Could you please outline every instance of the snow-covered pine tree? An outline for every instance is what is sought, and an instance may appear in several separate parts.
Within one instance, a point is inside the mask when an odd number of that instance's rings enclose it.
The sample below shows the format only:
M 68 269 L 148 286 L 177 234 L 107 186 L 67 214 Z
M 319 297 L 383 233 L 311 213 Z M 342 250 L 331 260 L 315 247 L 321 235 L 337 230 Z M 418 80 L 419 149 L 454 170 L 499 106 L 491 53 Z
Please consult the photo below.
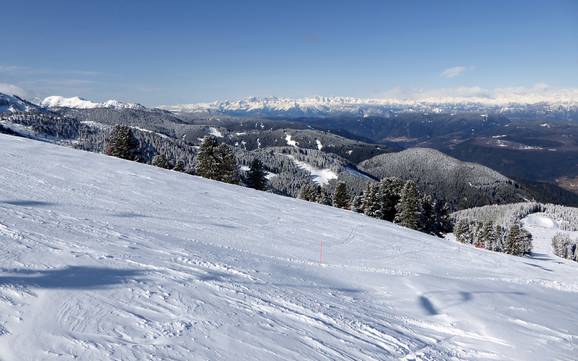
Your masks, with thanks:
M 175 165 L 173 169 L 175 171 L 181 172 L 185 172 L 185 165 L 183 161 L 182 160 L 178 160 Z
M 434 217 L 433 234 L 442 237 L 446 233 L 451 232 L 453 227 L 448 203 L 439 200 L 434 201 Z
M 219 144 L 216 138 L 212 136 L 208 136 L 210 137 L 205 137 L 199 149 L 197 160 L 196 174 L 202 177 L 210 179 L 218 180 L 220 177 L 220 168 L 219 170 L 220 161 L 217 154 L 217 148 Z
M 453 232 L 455 236 L 457 241 L 463 243 L 471 243 L 470 224 L 468 220 L 464 218 L 460 218 L 454 227 L 454 231 Z
M 237 163 L 235 155 L 232 149 L 227 145 L 223 143 L 218 146 L 216 150 L 217 156 L 218 162 L 219 160 L 218 173 L 219 175 L 217 180 L 227 183 L 235 184 L 239 184 L 239 175 Z
M 522 228 L 520 224 L 516 222 L 516 223 L 512 224 L 509 229 L 505 241 L 504 248 L 504 252 L 508 254 L 515 255 L 521 255 L 523 251 L 522 246 L 520 243 L 521 235 L 521 228 Z
M 308 201 L 312 202 L 316 202 L 320 192 L 321 191 L 319 186 L 315 184 L 311 183 L 307 183 L 302 186 L 299 192 L 298 197 L 299 198 Z
M 263 164 L 259 159 L 255 158 L 252 162 L 246 178 L 246 182 L 249 187 L 259 190 L 265 190 L 267 187 L 267 181 L 266 174 L 264 169 Z
M 519 255 L 526 255 L 531 254 L 532 250 L 532 236 L 526 229 L 522 228 L 521 227 L 518 242 L 519 246 L 521 254 Z
M 328 192 L 323 188 L 320 188 L 320 190 L 315 201 L 320 204 L 327 205 L 332 205 L 332 199 Z
M 414 181 L 409 180 L 406 183 L 402 191 L 400 200 L 396 208 L 397 212 L 395 219 L 395 222 L 405 227 L 413 229 L 419 229 L 420 207 L 420 201 L 418 192 Z
M 171 169 L 172 167 L 167 158 L 162 154 L 156 154 L 158 155 L 154 156 L 151 162 L 152 165 L 158 167 L 166 169 Z
M 130 127 L 122 125 L 115 125 L 110 133 L 105 146 L 105 153 L 108 155 L 129 160 L 138 160 L 138 154 L 139 142 L 135 137 Z
M 350 197 L 347 188 L 346 184 L 343 182 L 339 182 L 336 187 L 336 189 L 333 198 L 333 206 L 338 208 L 349 209 L 350 205 Z
M 498 224 L 495 228 L 496 243 L 494 245 L 493 251 L 502 252 L 503 252 L 503 248 L 505 243 L 506 231 L 502 226 Z
M 379 186 L 375 184 L 369 184 L 363 196 L 363 213 L 368 216 L 376 218 L 381 214 L 381 210 L 380 203 L 378 197 Z
M 352 201 L 351 204 L 351 211 L 358 213 L 363 213 L 363 196 L 359 195 L 355 196 L 354 196 Z
M 381 211 L 383 219 L 390 221 L 394 221 L 396 213 L 396 207 L 400 199 L 404 183 L 401 179 L 393 177 L 383 178 L 380 182 L 380 196 L 382 197 L 381 202 Z
M 418 226 L 420 231 L 430 234 L 434 234 L 435 220 L 434 208 L 433 201 L 432 197 L 429 195 L 425 195 L 420 198 L 420 207 L 419 222 Z
M 481 234 L 481 238 L 484 244 L 483 245 L 484 248 L 490 250 L 494 250 L 495 247 L 497 242 L 497 238 L 494 225 L 491 221 L 488 221 L 483 224 L 483 226 Z

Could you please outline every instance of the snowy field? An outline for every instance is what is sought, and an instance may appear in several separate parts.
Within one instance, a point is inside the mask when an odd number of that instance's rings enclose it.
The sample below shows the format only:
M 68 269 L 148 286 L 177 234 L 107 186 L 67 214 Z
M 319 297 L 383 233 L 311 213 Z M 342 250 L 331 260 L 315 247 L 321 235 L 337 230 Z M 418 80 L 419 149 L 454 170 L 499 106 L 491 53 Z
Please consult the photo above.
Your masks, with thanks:
M 350 212 L 211 181 L 153 167 L 23 139 L 0 135 L 0 359 L 4 361 L 52 360 L 496 360 L 576 360 L 578 353 L 578 264 L 540 252 L 533 258 L 520 258 L 476 249 L 433 237 Z M 324 241 L 324 265 L 319 264 L 320 241 Z

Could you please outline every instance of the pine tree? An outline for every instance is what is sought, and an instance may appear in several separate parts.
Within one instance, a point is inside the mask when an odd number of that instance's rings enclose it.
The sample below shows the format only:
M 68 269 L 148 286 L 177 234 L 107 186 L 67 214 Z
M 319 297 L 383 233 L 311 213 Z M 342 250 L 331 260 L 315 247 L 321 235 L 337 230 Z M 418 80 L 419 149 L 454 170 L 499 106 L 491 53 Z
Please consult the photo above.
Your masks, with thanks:
M 521 255 L 523 251 L 522 246 L 520 243 L 521 235 L 521 227 L 519 223 L 514 223 L 509 229 L 505 241 L 504 248 L 504 252 L 508 254 L 515 255 Z
M 303 185 L 300 190 L 298 196 L 298 198 L 308 201 L 312 202 L 316 202 L 319 196 L 320 192 L 321 191 L 319 186 L 315 184 L 311 183 L 306 183 L 308 184 Z
M 483 246 L 485 249 L 492 250 L 496 247 L 497 239 L 497 237 L 495 233 L 495 228 L 492 222 L 490 221 L 484 223 L 481 234 L 481 237 L 480 237 L 483 242 Z
M 336 187 L 336 189 L 333 198 L 333 206 L 339 208 L 348 209 L 350 206 L 350 197 L 347 188 L 346 184 L 343 182 L 339 182 Z
M 262 162 L 258 159 L 255 158 L 252 162 L 250 168 L 247 175 L 246 182 L 249 187 L 259 190 L 265 190 L 267 186 L 267 180 L 265 171 Z
M 219 167 L 220 163 L 217 152 L 218 142 L 215 137 L 209 136 L 210 137 L 205 137 L 199 149 L 197 160 L 196 174 L 202 177 L 210 179 L 218 180 L 220 176 L 220 172 Z
M 397 212 L 396 207 L 399 202 L 404 183 L 401 179 L 393 177 L 389 177 L 381 180 L 380 182 L 381 210 L 382 218 L 389 221 L 394 221 Z
M 219 173 L 217 180 L 227 183 L 235 184 L 239 184 L 239 175 L 236 158 L 232 149 L 228 145 L 224 144 L 220 144 L 216 150 Z
M 179 160 L 175 165 L 173 169 L 175 171 L 181 172 L 185 172 L 185 165 L 183 161 Z
M 136 160 L 138 159 L 137 155 L 139 146 L 139 142 L 135 137 L 130 127 L 122 125 L 115 125 L 112 130 L 108 138 L 105 148 L 105 154 L 116 157 L 129 160 Z
M 209 136 L 211 137 L 206 137 L 201 145 L 197 159 L 197 174 L 203 177 L 228 183 L 237 184 L 239 180 L 236 159 L 233 150 L 225 144 L 219 144 L 215 137 Z
M 471 243 L 470 225 L 468 221 L 465 219 L 461 219 L 455 224 L 454 228 L 454 232 L 453 232 L 455 236 L 457 241 L 463 243 Z
M 397 212 L 395 219 L 395 222 L 405 227 L 413 229 L 418 229 L 419 226 L 420 210 L 419 194 L 417 190 L 415 182 L 411 181 L 407 181 L 402 191 L 400 200 L 396 208 Z
M 358 213 L 362 213 L 363 211 L 363 197 L 359 195 L 358 195 L 354 197 L 351 203 L 351 211 Z
M 520 255 L 524 255 L 531 254 L 532 250 L 532 235 L 526 230 L 527 229 L 521 228 L 519 237 L 518 241 L 520 250 Z
M 332 200 L 329 194 L 325 189 L 321 188 L 317 196 L 317 198 L 315 201 L 320 204 L 326 205 L 330 205 L 332 204 Z
M 421 198 L 420 202 L 421 202 L 419 218 L 419 230 L 425 233 L 430 234 L 434 234 L 435 226 L 435 217 L 433 200 L 430 195 L 426 195 Z
M 166 169 L 170 169 L 172 168 L 171 165 L 167 159 L 163 154 L 159 154 L 154 157 L 153 158 L 151 164 L 154 166 Z
M 445 202 L 437 200 L 434 203 L 434 215 L 433 234 L 442 237 L 446 233 L 451 232 L 453 227 L 452 222 L 450 215 L 449 205 Z
M 379 217 L 381 209 L 378 198 L 378 185 L 373 184 L 369 184 L 363 196 L 363 213 L 368 216 L 373 217 Z

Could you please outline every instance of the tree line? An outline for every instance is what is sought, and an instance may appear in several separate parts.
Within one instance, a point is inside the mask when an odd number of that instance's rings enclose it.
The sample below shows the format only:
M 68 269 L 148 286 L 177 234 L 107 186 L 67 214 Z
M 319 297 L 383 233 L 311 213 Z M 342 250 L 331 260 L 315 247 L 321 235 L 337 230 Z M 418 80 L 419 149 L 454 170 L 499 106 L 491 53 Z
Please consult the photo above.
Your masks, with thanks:
M 350 210 L 372 217 L 393 222 L 405 227 L 441 237 L 446 233 L 451 231 L 451 223 L 448 204 L 442 201 L 433 199 L 430 195 L 420 193 L 417 189 L 415 182 L 402 180 L 394 177 L 387 177 L 378 182 L 368 184 L 366 190 L 360 195 L 354 196 L 350 195 L 344 182 L 339 182 L 332 196 L 323 188 L 316 184 L 310 183 L 303 186 L 300 191 L 298 197 L 305 200 Z
M 525 230 L 519 222 L 515 222 L 507 227 L 500 225 L 496 225 L 491 221 L 482 222 L 474 220 L 469 220 L 462 218 L 455 224 L 453 232 L 458 242 L 473 245 L 478 248 L 482 248 L 493 251 L 519 256 L 530 254 L 532 250 L 532 235 L 526 230 Z

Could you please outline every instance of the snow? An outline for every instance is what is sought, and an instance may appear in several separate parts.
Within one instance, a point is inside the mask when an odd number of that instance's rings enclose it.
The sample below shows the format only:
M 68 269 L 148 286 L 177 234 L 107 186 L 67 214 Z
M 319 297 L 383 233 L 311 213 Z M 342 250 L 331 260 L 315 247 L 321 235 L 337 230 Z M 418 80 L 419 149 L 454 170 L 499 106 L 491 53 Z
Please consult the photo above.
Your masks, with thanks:
M 298 142 L 292 140 L 292 136 L 290 134 L 286 134 L 285 140 L 286 140 L 287 145 L 295 147 L 298 147 Z
M 318 150 L 322 150 L 323 146 L 320 140 L 318 139 L 316 139 L 316 142 Z
M 322 186 L 327 185 L 330 180 L 339 178 L 335 172 L 330 169 L 326 168 L 327 169 L 321 169 L 314 166 L 308 163 L 298 160 L 292 155 L 285 155 L 294 161 L 293 162 L 302 169 L 310 173 L 313 178 L 313 181 L 317 183 Z
M 215 137 L 222 138 L 223 136 L 222 132 L 218 129 L 214 127 L 209 127 L 209 134 Z
M 105 108 L 122 109 L 146 109 L 142 105 L 134 103 L 127 103 L 114 100 L 109 100 L 101 103 L 95 102 L 78 97 L 73 97 L 67 98 L 60 96 L 48 96 L 40 103 L 44 107 L 51 108 L 68 107 L 66 108 L 85 109 Z
M 0 135 L 0 243 L 0 354 L 3 361 L 54 360 L 312 360 L 573 360 L 578 350 L 578 263 L 538 255 L 529 259 L 481 250 L 433 237 L 347 211 L 221 183 L 163 169 L 25 139 Z M 324 266 L 319 265 L 319 241 L 324 244 Z
M 528 216 L 522 220 L 524 226 L 533 236 L 533 244 L 534 252 L 540 255 L 549 257 L 549 258 L 558 262 L 573 262 L 557 257 L 559 256 L 554 255 L 551 245 L 551 240 L 555 234 L 560 233 L 566 234 L 573 238 L 578 238 L 578 232 L 566 231 L 560 230 L 559 221 L 552 218 L 544 213 L 535 213 Z

